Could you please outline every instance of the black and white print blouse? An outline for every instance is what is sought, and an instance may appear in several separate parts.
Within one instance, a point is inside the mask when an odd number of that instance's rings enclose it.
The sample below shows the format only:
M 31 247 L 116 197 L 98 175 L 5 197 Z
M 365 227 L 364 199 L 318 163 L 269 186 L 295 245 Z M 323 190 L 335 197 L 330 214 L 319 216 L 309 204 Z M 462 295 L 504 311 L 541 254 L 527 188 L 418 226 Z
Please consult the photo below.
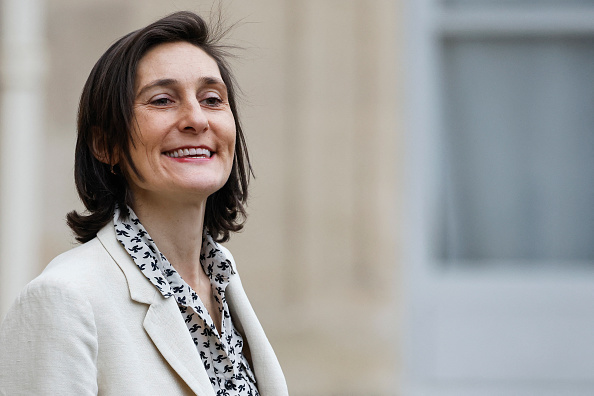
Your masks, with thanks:
M 200 258 L 200 262 L 211 283 L 213 294 L 222 318 L 221 335 L 217 330 L 211 317 L 197 294 L 181 277 L 171 264 L 159 250 L 133 211 L 128 206 L 129 216 L 120 220 L 120 209 L 116 208 L 114 215 L 114 225 L 117 239 L 123 246 L 141 271 L 165 298 L 175 297 L 181 314 L 184 319 L 217 396 L 259 396 L 255 379 L 248 362 L 243 353 L 243 337 L 234 327 L 225 296 L 225 290 L 234 271 L 229 260 L 208 233 L 204 230 Z

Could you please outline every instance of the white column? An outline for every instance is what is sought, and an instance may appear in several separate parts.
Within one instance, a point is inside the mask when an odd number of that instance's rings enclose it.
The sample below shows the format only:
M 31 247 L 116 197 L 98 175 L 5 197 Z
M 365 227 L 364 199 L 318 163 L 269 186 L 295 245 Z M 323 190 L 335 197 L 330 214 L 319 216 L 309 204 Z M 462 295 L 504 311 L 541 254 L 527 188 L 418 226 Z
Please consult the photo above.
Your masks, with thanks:
M 40 265 L 41 231 L 42 226 L 41 209 L 43 193 L 41 179 L 43 164 L 42 156 L 44 119 L 43 100 L 46 60 L 44 40 L 45 28 L 45 9 L 43 0 L 3 0 L 2 5 L 1 33 L 2 41 L 1 63 L 0 138 L 0 318 L 4 316 L 12 302 L 26 283 L 36 275 Z

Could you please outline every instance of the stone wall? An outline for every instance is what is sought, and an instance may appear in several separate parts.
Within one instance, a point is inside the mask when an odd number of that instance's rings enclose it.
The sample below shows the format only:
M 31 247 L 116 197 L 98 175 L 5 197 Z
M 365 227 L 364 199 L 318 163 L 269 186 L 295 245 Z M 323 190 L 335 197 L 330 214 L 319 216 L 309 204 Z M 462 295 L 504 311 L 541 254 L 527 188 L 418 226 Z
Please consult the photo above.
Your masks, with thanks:
M 242 89 L 240 110 L 256 176 L 252 183 L 248 222 L 243 232 L 232 237 L 227 246 L 233 251 L 246 289 L 283 366 L 292 396 L 358 395 L 398 395 L 400 324 L 398 248 L 399 244 L 402 123 L 401 82 L 401 0 L 260 0 L 219 2 L 228 23 L 238 22 L 228 41 L 241 48 L 232 62 Z M 80 207 L 72 179 L 77 99 L 92 65 L 116 38 L 170 12 L 187 8 L 206 15 L 212 8 L 212 2 L 184 1 L 49 0 L 46 4 L 48 60 L 43 181 L 39 188 L 43 198 L 41 269 L 51 258 L 74 245 L 64 219 L 66 212 Z

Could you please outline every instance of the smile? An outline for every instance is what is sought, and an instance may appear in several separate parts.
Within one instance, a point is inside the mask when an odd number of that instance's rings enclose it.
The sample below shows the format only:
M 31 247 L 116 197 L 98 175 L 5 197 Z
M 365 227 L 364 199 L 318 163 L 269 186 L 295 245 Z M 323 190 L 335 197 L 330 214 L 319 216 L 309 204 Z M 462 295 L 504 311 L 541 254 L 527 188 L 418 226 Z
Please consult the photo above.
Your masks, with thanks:
M 166 152 L 164 152 L 164 156 L 165 155 L 172 158 L 209 158 L 213 155 L 210 150 L 202 148 L 187 148 L 183 149 L 178 149 Z

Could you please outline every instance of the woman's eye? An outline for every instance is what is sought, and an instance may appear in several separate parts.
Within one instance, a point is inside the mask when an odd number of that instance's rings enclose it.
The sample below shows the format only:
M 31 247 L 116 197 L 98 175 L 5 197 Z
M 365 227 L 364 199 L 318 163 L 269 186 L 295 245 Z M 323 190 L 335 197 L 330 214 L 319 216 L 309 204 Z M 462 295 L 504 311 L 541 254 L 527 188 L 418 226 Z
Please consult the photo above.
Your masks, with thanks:
M 223 101 L 219 98 L 215 96 L 211 97 L 209 97 L 202 100 L 202 104 L 203 103 L 207 106 L 214 107 L 219 106 L 222 102 Z
M 164 106 L 168 105 L 173 102 L 168 98 L 166 97 L 158 97 L 160 98 L 156 98 L 150 102 L 153 105 L 160 106 Z

